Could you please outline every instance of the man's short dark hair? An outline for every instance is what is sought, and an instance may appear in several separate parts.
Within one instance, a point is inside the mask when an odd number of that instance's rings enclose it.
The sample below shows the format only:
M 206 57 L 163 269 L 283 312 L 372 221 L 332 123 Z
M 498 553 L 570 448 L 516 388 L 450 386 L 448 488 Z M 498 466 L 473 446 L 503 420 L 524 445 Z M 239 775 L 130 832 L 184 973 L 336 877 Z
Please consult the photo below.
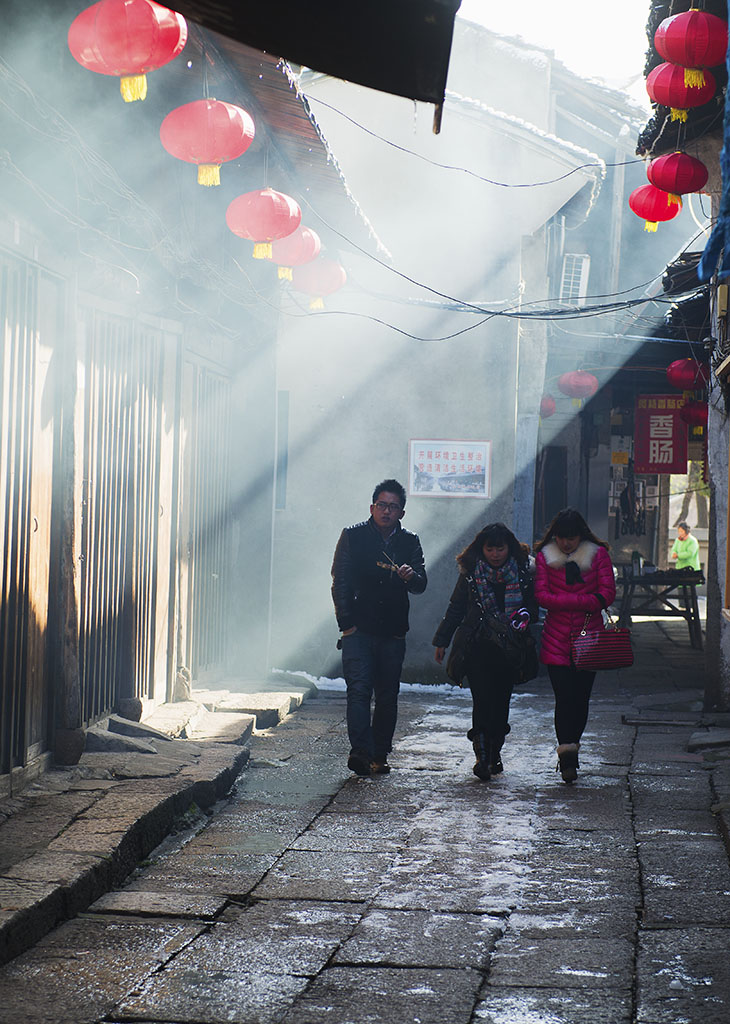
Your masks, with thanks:
M 683 521 L 678 524 L 678 529 L 680 528 L 684 530 L 684 531 L 688 533 L 691 532 L 690 527 L 688 523 Z
M 373 491 L 372 504 L 375 504 L 380 494 L 384 492 L 395 493 L 398 497 L 402 508 L 405 508 L 406 502 L 406 493 L 404 488 L 396 479 L 386 479 L 377 485 Z

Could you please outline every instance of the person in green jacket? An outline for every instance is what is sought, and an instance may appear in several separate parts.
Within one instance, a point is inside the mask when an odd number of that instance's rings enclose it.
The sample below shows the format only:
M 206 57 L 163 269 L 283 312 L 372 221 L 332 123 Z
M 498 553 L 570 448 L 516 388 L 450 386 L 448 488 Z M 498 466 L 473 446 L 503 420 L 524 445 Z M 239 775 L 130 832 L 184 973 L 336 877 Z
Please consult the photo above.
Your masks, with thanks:
M 689 569 L 700 570 L 699 543 L 695 537 L 691 535 L 689 525 L 685 522 L 680 522 L 676 531 L 678 535 L 673 545 L 671 557 L 674 562 L 674 569 Z

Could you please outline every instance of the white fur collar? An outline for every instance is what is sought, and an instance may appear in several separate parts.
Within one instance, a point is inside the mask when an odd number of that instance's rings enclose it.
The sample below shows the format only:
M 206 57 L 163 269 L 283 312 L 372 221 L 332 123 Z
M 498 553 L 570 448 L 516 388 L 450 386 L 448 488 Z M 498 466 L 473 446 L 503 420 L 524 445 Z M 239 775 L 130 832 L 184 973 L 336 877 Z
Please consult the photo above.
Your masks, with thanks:
M 599 545 L 585 539 L 571 555 L 564 555 L 555 542 L 551 541 L 542 549 L 542 553 L 548 565 L 554 569 L 563 566 L 569 561 L 575 562 L 582 571 L 589 570 Z

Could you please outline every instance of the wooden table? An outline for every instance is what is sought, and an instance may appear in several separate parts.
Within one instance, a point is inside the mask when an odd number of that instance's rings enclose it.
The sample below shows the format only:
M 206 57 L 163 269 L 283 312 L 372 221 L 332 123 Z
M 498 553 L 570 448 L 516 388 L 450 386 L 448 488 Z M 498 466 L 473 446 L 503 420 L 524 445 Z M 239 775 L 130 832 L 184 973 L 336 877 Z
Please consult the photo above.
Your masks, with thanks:
M 630 574 L 618 577 L 616 583 L 624 589 L 619 605 L 619 625 L 630 626 L 632 615 L 644 614 L 654 616 L 681 617 L 687 621 L 691 646 L 699 650 L 703 649 L 702 631 L 696 591 L 697 586 L 706 583 L 702 572 L 689 569 L 660 571 L 637 576 Z

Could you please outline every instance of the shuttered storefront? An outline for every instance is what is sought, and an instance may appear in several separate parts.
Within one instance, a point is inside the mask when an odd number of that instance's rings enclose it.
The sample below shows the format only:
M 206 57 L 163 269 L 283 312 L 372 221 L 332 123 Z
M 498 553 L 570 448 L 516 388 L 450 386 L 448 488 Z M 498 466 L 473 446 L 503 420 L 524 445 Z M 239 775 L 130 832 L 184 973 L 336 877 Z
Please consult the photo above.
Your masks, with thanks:
M 51 562 L 53 464 L 59 409 L 53 369 L 54 346 L 62 319 L 64 295 L 61 282 L 35 265 L 0 252 L 0 321 L 2 328 L 0 359 L 0 537 L 2 541 L 2 588 L 0 614 L 0 776 L 27 765 L 47 749 L 53 710 L 46 641 L 49 595 L 49 569 Z

